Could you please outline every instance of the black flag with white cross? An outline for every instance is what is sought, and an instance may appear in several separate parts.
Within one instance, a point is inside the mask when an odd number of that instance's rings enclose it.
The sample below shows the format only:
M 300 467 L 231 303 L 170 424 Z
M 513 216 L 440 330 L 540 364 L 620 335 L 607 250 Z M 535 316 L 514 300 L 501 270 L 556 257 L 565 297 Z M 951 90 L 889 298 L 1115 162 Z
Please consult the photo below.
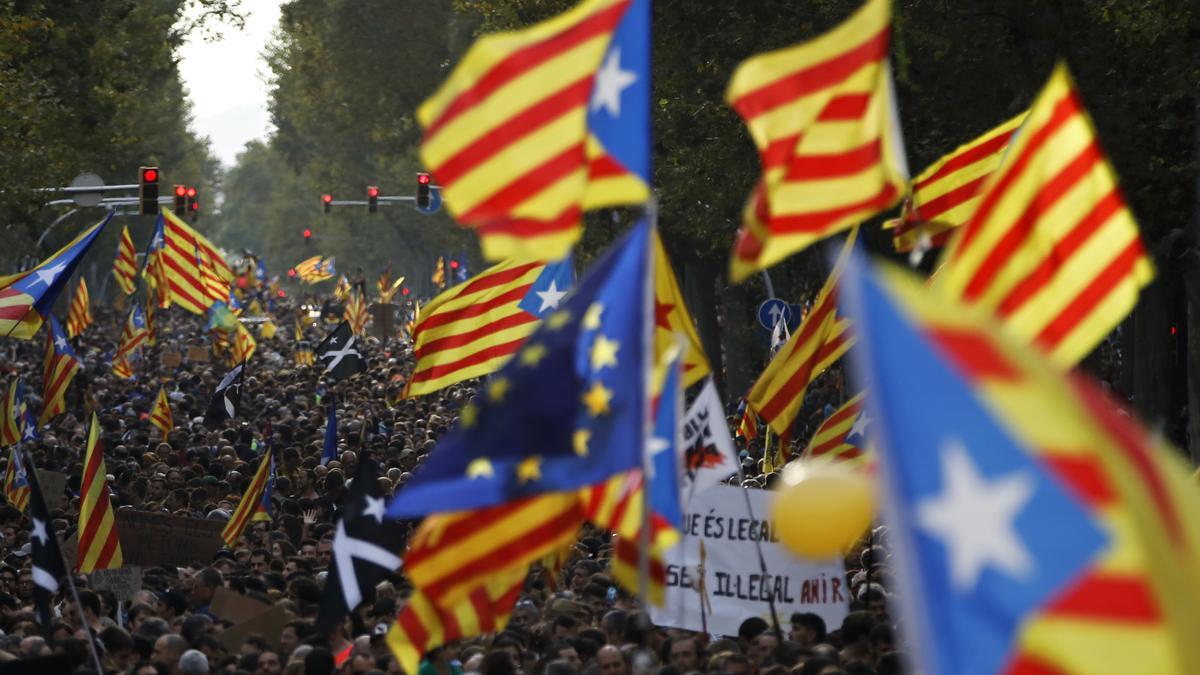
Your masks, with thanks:
M 316 358 L 325 365 L 325 370 L 336 382 L 368 369 L 366 360 L 360 352 L 357 338 L 353 333 L 348 321 L 342 321 L 318 346 L 315 352 Z
M 408 521 L 388 519 L 385 515 L 387 498 L 380 487 L 378 468 L 375 462 L 365 458 L 359 461 L 355 476 L 346 495 L 332 547 L 333 559 L 327 574 L 325 590 L 316 621 L 317 634 L 326 634 L 361 603 L 373 601 L 375 586 L 399 568 L 409 529 Z
M 33 592 L 38 619 L 40 624 L 45 627 L 53 626 L 51 607 L 54 594 L 58 592 L 60 584 L 67 573 L 58 542 L 54 534 L 50 517 L 35 471 L 30 470 L 26 476 L 30 489 L 29 509 L 32 527 L 30 542 Z M 31 458 L 26 457 L 26 466 L 32 467 Z
M 229 371 L 221 381 L 214 392 L 205 416 L 205 423 L 211 427 L 219 426 L 224 420 L 231 420 L 237 418 L 241 402 L 242 391 L 246 364 L 242 362 Z

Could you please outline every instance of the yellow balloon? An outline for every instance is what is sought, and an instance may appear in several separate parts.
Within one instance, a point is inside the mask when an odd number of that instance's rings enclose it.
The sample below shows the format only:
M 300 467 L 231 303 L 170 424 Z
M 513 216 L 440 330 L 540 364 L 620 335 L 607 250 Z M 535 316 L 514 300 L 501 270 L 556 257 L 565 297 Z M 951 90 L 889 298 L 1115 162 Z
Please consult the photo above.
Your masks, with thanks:
M 771 504 L 771 515 L 776 533 L 785 547 L 802 558 L 825 559 L 842 555 L 862 534 L 871 523 L 874 507 L 871 481 L 868 477 L 852 469 L 830 464 L 814 465 L 795 462 L 785 467 L 781 483 Z

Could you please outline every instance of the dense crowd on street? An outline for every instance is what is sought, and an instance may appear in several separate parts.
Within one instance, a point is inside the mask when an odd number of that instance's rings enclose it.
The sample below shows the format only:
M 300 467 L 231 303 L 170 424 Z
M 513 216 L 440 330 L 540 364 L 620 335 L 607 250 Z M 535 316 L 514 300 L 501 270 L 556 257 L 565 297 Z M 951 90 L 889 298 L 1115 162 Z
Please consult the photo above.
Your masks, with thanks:
M 318 635 L 312 624 L 320 603 L 342 499 L 359 461 L 377 461 L 383 493 L 399 491 L 476 391 L 472 382 L 409 400 L 400 395 L 414 363 L 406 341 L 367 339 L 368 372 L 331 386 L 314 369 L 294 362 L 293 308 L 275 307 L 276 337 L 260 340 L 247 371 L 240 417 L 214 430 L 202 423 L 211 394 L 228 367 L 224 362 L 184 359 L 180 366 L 162 366 L 161 353 L 209 346 L 202 319 L 179 311 L 160 312 L 157 318 L 157 345 L 146 349 L 133 380 L 114 377 L 108 362 L 118 342 L 123 314 L 97 307 L 95 323 L 76 340 L 83 366 L 67 397 L 67 413 L 52 420 L 29 446 L 38 468 L 66 473 L 66 500 L 51 514 L 54 532 L 66 543 L 76 527 L 87 419 L 98 412 L 110 491 L 115 508 L 164 512 L 219 521 L 228 520 L 256 468 L 266 431 L 279 452 L 271 522 L 253 522 L 238 545 L 181 568 L 144 568 L 143 587 L 131 601 L 119 603 L 111 592 L 91 590 L 88 575 L 77 575 L 80 612 L 65 588 L 56 600 L 54 626 L 37 625 L 32 607 L 29 515 L 7 505 L 0 509 L 0 673 L 12 662 L 46 659 L 56 672 L 95 672 L 87 640 L 97 644 L 106 672 L 136 675 L 402 673 L 385 640 L 385 633 L 411 590 L 399 571 L 332 634 Z M 889 675 L 904 671 L 905 658 L 897 648 L 888 606 L 887 537 L 881 530 L 845 557 L 846 584 L 852 590 L 850 612 L 841 625 L 827 625 L 817 614 L 797 614 L 778 627 L 758 617 L 747 617 L 736 635 L 709 635 L 653 626 L 635 594 L 616 587 L 607 561 L 613 550 L 608 534 L 588 529 L 561 570 L 533 572 L 506 628 L 497 634 L 455 642 L 427 655 L 417 675 L 687 675 L 694 673 L 745 675 Z M 291 617 L 278 635 L 253 635 L 234 646 L 219 638 L 232 623 L 210 611 L 214 596 L 221 587 L 288 611 Z M 4 378 L 24 376 L 36 410 L 44 343 L 5 341 L 2 362 Z M 799 420 L 810 432 L 845 396 L 836 370 L 815 384 Z M 339 457 L 320 466 L 328 399 L 335 395 L 339 424 Z M 761 471 L 762 443 L 740 446 L 746 486 L 754 490 L 772 483 Z M 168 390 L 176 428 L 164 438 L 148 419 L 161 384 Z M 319 324 L 305 328 L 314 344 L 327 330 Z

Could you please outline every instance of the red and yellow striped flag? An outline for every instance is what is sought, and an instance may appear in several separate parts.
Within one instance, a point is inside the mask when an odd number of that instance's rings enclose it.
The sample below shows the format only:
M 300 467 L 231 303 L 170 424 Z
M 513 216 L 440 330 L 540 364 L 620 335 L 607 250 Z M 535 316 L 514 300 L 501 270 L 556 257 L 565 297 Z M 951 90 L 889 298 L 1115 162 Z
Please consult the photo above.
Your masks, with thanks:
M 23 401 L 23 390 L 20 377 L 13 377 L 3 400 L 0 404 L 0 445 L 10 446 L 19 444 L 22 436 L 21 422 Z
M 144 313 L 140 305 L 134 305 L 125 323 L 118 348 L 114 356 L 114 361 L 128 361 L 128 357 L 137 349 L 143 345 L 148 337 L 148 332 Z
M 1200 673 L 1200 654 L 1195 637 L 1200 631 L 1200 543 L 1200 498 L 1179 453 L 1148 433 L 1090 383 L 1078 377 L 1060 375 L 1045 356 L 1020 347 L 985 309 L 935 301 L 919 280 L 899 269 L 885 268 L 885 287 L 915 324 L 968 381 L 978 398 L 1017 442 L 1032 453 L 1102 522 L 1109 541 L 1087 570 L 1035 614 L 1024 619 L 1006 673 Z
M 886 221 L 884 228 L 896 228 L 893 234 L 895 249 L 900 252 L 912 251 L 923 238 L 929 238 L 924 245 L 933 248 L 945 246 L 955 228 L 967 222 L 980 201 L 982 188 L 990 176 L 1001 164 L 1012 138 L 1028 113 L 1023 112 L 941 158 L 919 175 L 912 183 L 910 197 L 906 202 L 902 217 Z
M 107 473 L 103 456 L 103 449 L 99 441 L 99 425 L 97 415 L 93 412 L 90 424 L 80 492 L 78 552 L 76 571 L 86 573 L 102 569 L 114 569 L 122 566 L 123 560 L 115 523 L 115 518 L 106 477 Z
M 302 282 L 308 284 L 313 284 L 335 277 L 334 259 L 318 255 L 304 260 L 294 266 L 297 278 Z M 348 280 L 343 286 L 346 277 L 342 276 L 335 288 L 335 294 L 340 299 L 344 299 L 339 293 L 348 292 L 349 288 Z
M 133 377 L 132 365 L 125 359 L 118 359 L 114 358 L 112 361 L 112 372 L 114 376 L 123 379 L 129 379 Z
M 61 325 L 51 314 L 47 334 L 47 342 L 43 367 L 43 404 L 38 424 L 44 424 L 52 418 L 64 412 L 66 408 L 65 395 L 70 384 L 80 369 L 80 360 L 68 342 Z
M 616 536 L 612 561 L 613 577 L 628 591 L 635 594 L 640 592 L 640 578 L 643 514 L 645 499 L 645 484 L 640 469 L 615 476 L 604 483 L 580 491 L 584 515 L 591 522 L 611 532 Z M 665 553 L 679 540 L 679 533 L 658 514 L 651 512 L 649 520 L 649 549 L 646 553 L 649 574 L 646 586 L 648 601 L 661 607 L 665 599 L 666 577 Z
M 759 435 L 758 426 L 758 419 L 752 407 L 743 399 L 742 404 L 744 408 L 736 431 L 736 435 L 742 438 L 745 443 L 757 439 Z
M 525 567 L 517 566 L 490 577 L 459 602 L 445 607 L 439 606 L 418 590 L 413 593 L 387 633 L 386 641 L 405 673 L 418 673 L 422 657 L 430 650 L 453 641 L 498 632 L 504 628 L 522 591 L 527 573 Z
M 1135 306 L 1140 289 L 1153 278 L 1153 268 L 1140 239 L 1137 225 L 1119 188 L 1117 178 L 1100 147 L 1093 126 L 1065 65 L 1059 64 L 1034 103 L 1022 131 L 1014 141 L 1007 159 L 989 182 L 970 221 L 956 232 L 945 252 L 934 287 L 951 297 L 992 310 L 1019 338 L 1037 345 L 1061 366 L 1071 367 L 1090 352 Z
M 195 248 L 195 263 L 198 275 L 201 280 L 201 286 L 206 297 L 210 301 L 209 306 L 213 302 L 221 302 L 228 303 L 230 299 L 230 281 L 220 276 L 209 254 L 197 244 Z
M 10 449 L 9 460 L 6 471 L 4 487 L 5 497 L 9 504 L 18 510 L 23 512 L 29 502 L 31 491 L 20 454 L 15 446 Z
M 405 557 L 405 569 L 416 590 L 423 592 L 435 603 L 443 607 L 452 607 L 493 576 L 516 567 L 526 570 L 530 564 L 574 540 L 583 521 L 580 499 L 575 492 L 547 494 L 465 512 L 433 514 L 422 521 L 411 541 Z
M 153 408 L 150 415 L 150 420 L 151 424 L 160 430 L 164 438 L 172 431 L 174 427 L 173 416 L 171 411 L 169 398 L 164 387 L 160 387 L 160 391 L 157 397 Z
M 137 271 L 135 248 L 127 225 L 123 228 L 112 270 L 113 275 L 118 285 L 127 296 L 134 293 L 136 287 L 134 279 Z
M 68 337 L 73 339 L 82 333 L 86 328 L 92 324 L 94 319 L 90 307 L 90 297 L 85 279 L 81 274 L 79 284 L 70 302 L 68 313 L 67 329 Z
M 240 363 L 248 361 L 257 349 L 257 342 L 251 333 L 241 321 L 237 321 L 237 326 L 233 338 L 231 356 L 233 363 Z
M 899 200 L 908 180 L 887 61 L 890 37 L 890 0 L 870 0 L 840 25 L 806 43 L 753 57 L 739 66 L 728 87 L 726 99 L 745 122 L 760 154 L 763 173 L 747 204 L 731 261 L 731 277 L 736 283 L 831 234 L 858 224 Z
M 671 267 L 659 233 L 654 230 L 655 256 L 655 352 L 661 355 L 676 344 L 677 336 L 682 336 L 686 342 L 686 348 L 683 353 L 683 381 L 685 387 L 691 386 L 708 375 L 711 369 L 692 318 L 687 308 L 675 274 Z
M 226 285 L 225 300 L 228 296 L 227 285 L 234 277 L 228 265 L 217 249 L 209 240 L 164 208 L 161 214 L 163 222 L 163 243 L 161 249 L 152 254 L 154 264 L 160 266 L 162 276 L 166 278 L 169 302 L 178 305 L 195 314 L 204 314 L 213 301 L 212 279 L 218 279 Z
M 488 35 L 478 39 L 437 92 L 420 106 L 417 116 L 424 130 L 420 156 L 445 192 L 447 207 L 459 222 L 477 229 L 485 258 L 499 260 L 514 257 L 561 259 L 579 237 L 583 209 L 644 202 L 649 196 L 648 186 L 605 152 L 587 124 L 594 83 L 616 28 L 635 4 L 629 0 L 585 0 L 572 9 L 522 30 Z M 631 75 L 627 50 L 625 71 L 618 58 L 608 60 L 625 78 Z
M 265 453 L 255 474 L 246 489 L 235 510 L 222 533 L 222 538 L 230 549 L 234 548 L 241 537 L 247 524 L 251 522 L 261 505 L 262 499 L 269 481 L 273 450 L 268 449 Z
M 360 292 L 356 291 L 352 291 L 345 305 L 343 318 L 349 323 L 353 334 L 359 336 L 364 335 L 369 317 L 365 300 Z
M 874 459 L 868 447 L 866 432 L 869 419 L 863 406 L 864 392 L 852 397 L 826 419 L 821 424 L 814 433 L 808 445 L 801 455 L 803 459 L 814 462 L 835 462 L 856 467 L 873 465 Z
M 837 313 L 837 285 L 843 269 L 856 241 L 858 231 L 856 227 L 847 238 L 832 272 L 813 304 L 812 309 L 796 331 L 778 352 L 758 379 L 747 396 L 748 404 L 755 409 L 762 420 L 781 438 L 790 438 L 790 431 L 802 404 L 807 386 L 847 351 L 853 343 L 850 321 Z
M 421 310 L 419 319 L 413 329 L 414 354 L 418 362 L 407 386 L 407 396 L 425 395 L 464 380 L 489 374 L 505 363 L 521 346 L 538 324 L 539 318 L 520 306 L 547 264 L 543 262 L 521 262 L 510 260 L 491 267 L 467 282 L 453 287 L 432 300 Z

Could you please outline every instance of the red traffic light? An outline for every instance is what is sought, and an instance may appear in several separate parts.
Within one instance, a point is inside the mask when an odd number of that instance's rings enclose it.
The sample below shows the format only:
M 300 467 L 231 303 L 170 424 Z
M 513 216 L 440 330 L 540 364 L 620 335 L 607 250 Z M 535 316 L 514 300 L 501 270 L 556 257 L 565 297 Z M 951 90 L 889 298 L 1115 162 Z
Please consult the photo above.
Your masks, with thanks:
M 297 273 L 295 269 L 293 268 L 292 268 L 287 271 L 288 276 L 292 278 L 296 277 Z
M 426 173 L 417 173 L 417 180 L 418 184 L 425 185 L 430 184 L 431 180 L 430 174 Z
M 401 291 L 402 296 L 406 296 L 410 294 L 410 289 L 407 287 L 403 287 Z
M 312 236 L 312 230 L 307 228 L 303 230 L 303 235 L 306 239 Z
M 185 187 L 181 185 L 177 185 L 174 189 L 175 195 L 178 197 L 183 197 L 185 194 Z
M 187 187 L 186 196 L 194 198 L 197 194 L 197 189 L 193 186 Z
M 369 198 L 377 198 L 379 195 L 379 188 L 374 186 L 369 186 L 367 192 Z
M 278 297 L 282 298 L 286 297 L 286 293 L 283 289 L 279 289 L 277 293 Z
M 322 196 L 322 201 L 326 204 L 331 204 L 332 200 L 333 200 L 333 196 L 329 194 L 325 194 L 323 195 Z
M 450 263 L 450 268 L 453 269 L 458 269 L 458 268 L 460 264 L 457 260 L 451 260 Z
M 157 168 L 144 168 L 142 171 L 142 178 L 143 182 L 150 183 L 158 182 L 158 172 Z

